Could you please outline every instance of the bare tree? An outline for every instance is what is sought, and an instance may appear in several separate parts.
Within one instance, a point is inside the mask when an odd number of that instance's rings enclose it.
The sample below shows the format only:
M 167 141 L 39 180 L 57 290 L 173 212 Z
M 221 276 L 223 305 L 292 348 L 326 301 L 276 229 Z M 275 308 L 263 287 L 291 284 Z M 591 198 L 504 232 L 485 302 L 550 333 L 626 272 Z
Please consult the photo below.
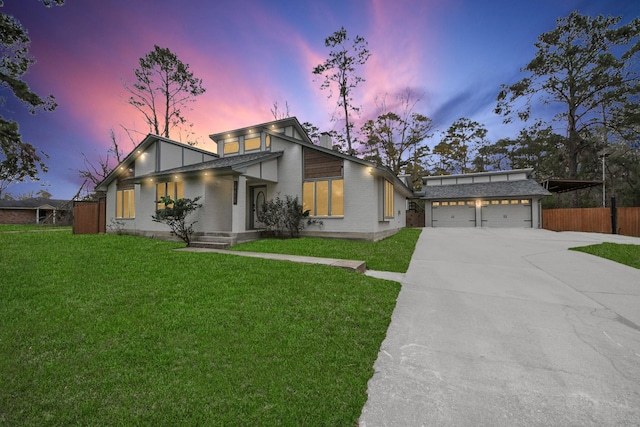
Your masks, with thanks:
M 85 153 L 81 153 L 82 157 L 83 157 L 84 169 L 80 170 L 77 170 L 79 176 L 84 179 L 83 187 L 89 182 L 92 186 L 91 191 L 93 191 L 97 185 L 105 179 L 111 172 L 123 159 L 123 152 L 116 138 L 114 130 L 110 128 L 110 134 L 111 146 L 108 148 L 105 156 L 99 155 L 97 161 L 93 162 L 87 157 Z
M 278 102 L 274 100 L 273 106 L 270 110 L 274 119 L 275 120 L 279 120 L 291 117 L 290 112 L 290 107 L 287 100 L 286 102 L 285 100 L 285 108 L 284 112 L 279 110 Z

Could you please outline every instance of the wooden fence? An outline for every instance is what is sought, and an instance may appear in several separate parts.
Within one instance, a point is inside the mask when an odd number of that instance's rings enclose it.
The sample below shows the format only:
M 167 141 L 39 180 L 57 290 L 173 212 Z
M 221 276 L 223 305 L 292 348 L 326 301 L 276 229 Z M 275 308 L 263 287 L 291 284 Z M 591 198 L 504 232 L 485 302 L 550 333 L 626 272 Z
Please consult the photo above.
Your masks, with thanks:
M 575 209 L 544 209 L 542 215 L 542 225 L 544 229 L 556 231 L 579 231 L 583 232 L 612 233 L 612 210 L 609 208 L 577 208 Z M 620 207 L 615 210 L 617 215 L 617 234 L 640 237 L 640 207 Z
M 78 201 L 74 202 L 73 213 L 73 234 L 89 234 L 106 233 L 106 198 L 101 198 L 97 201 Z

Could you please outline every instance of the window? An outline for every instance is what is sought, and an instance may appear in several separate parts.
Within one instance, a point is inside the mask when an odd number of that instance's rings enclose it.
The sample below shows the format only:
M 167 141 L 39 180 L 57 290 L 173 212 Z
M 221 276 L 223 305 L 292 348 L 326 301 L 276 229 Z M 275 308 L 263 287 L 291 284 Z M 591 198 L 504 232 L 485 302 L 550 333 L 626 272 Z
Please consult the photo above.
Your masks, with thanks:
M 310 216 L 344 216 L 344 179 L 329 179 L 323 180 L 307 181 L 303 182 L 303 211 L 310 210 Z
M 260 149 L 260 136 L 255 136 L 253 137 L 245 137 L 244 144 L 245 151 L 248 151 Z
M 180 181 L 181 182 L 171 182 L 161 183 L 157 184 L 156 189 L 156 201 L 159 201 L 162 197 L 166 196 L 170 196 L 174 200 L 184 198 L 184 182 Z M 166 207 L 161 203 L 157 203 L 156 209 L 163 209 Z
M 116 193 L 116 218 L 135 218 L 135 194 L 133 189 L 126 189 L 124 190 L 118 190 Z
M 440 202 L 439 202 L 435 201 L 437 202 L 432 202 L 432 206 L 434 207 L 438 207 L 440 206 Z
M 520 201 L 522 205 L 527 205 L 531 204 L 531 199 L 524 199 Z
M 232 139 L 234 140 L 229 140 L 224 142 L 223 151 L 224 154 L 231 154 L 238 153 L 239 151 L 239 143 L 237 139 Z
M 341 178 L 340 180 L 331 180 L 331 200 L 332 216 L 344 216 L 344 182 Z
M 392 183 L 384 179 L 384 210 L 383 208 L 385 218 L 394 218 L 394 188 Z
M 270 148 L 271 143 L 271 139 L 270 135 L 266 135 L 265 141 L 265 145 L 267 149 Z

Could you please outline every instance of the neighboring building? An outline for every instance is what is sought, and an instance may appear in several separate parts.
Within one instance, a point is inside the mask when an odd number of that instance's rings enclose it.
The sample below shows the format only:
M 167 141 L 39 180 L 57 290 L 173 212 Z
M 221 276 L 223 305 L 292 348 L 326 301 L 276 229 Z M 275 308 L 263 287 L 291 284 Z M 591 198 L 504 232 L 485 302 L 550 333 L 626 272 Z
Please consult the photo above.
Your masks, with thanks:
M 532 178 L 533 169 L 473 173 L 469 174 L 423 177 L 423 189 L 415 195 L 425 200 L 425 224 L 429 227 L 516 227 L 541 228 L 541 198 L 551 194 Z
M 152 221 L 157 201 L 163 196 L 194 198 L 200 196 L 203 206 L 189 218 L 196 221 L 194 240 L 215 236 L 226 237 L 231 244 L 257 238 L 263 226 L 255 215 L 262 203 L 278 196 L 298 196 L 305 210 L 310 210 L 310 217 L 321 220 L 322 224 L 313 224 L 306 227 L 302 234 L 370 240 L 375 241 L 395 233 L 405 226 L 406 199 L 414 195 L 405 182 L 393 174 L 390 169 L 332 150 L 330 137 L 323 135 L 320 146 L 313 144 L 296 118 L 288 118 L 209 136 L 217 143 L 218 153 L 212 153 L 154 135 L 148 135 L 95 190 L 107 192 L 106 217 L 107 224 L 118 222 L 123 232 L 147 236 L 169 237 L 167 226 Z
M 69 225 L 71 221 L 71 203 L 67 200 L 61 200 L 41 198 L 32 198 L 21 200 L 0 200 L 0 224 L 46 224 Z

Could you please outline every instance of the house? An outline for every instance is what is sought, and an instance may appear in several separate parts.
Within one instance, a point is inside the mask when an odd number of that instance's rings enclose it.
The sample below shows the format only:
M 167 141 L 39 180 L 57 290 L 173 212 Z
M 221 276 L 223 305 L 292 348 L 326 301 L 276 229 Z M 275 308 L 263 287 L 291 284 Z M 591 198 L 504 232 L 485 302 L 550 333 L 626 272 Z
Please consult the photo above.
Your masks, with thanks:
M 423 189 L 415 195 L 425 200 L 425 225 L 433 227 L 513 227 L 540 228 L 542 223 L 541 218 L 541 198 L 551 194 L 533 179 L 533 169 L 473 173 L 467 174 L 423 177 Z
M 71 220 L 71 205 L 68 200 L 64 200 L 41 198 L 31 198 L 22 200 L 0 200 L 0 224 L 46 224 L 69 225 Z
M 189 219 L 197 221 L 194 227 L 194 241 L 222 238 L 231 244 L 256 239 L 263 228 L 256 215 L 262 203 L 278 196 L 297 196 L 312 218 L 322 220 L 305 228 L 303 235 L 349 238 L 376 241 L 393 234 L 405 226 L 406 199 L 413 196 L 412 190 L 389 169 L 333 150 L 329 135 L 322 136 L 320 145 L 314 145 L 295 117 L 210 135 L 217 144 L 217 154 L 149 134 L 95 190 L 106 192 L 106 224 L 117 222 L 120 231 L 140 235 L 166 238 L 170 235 L 166 226 L 151 220 L 158 206 L 155 202 L 163 196 L 194 198 L 200 196 L 202 205 Z

